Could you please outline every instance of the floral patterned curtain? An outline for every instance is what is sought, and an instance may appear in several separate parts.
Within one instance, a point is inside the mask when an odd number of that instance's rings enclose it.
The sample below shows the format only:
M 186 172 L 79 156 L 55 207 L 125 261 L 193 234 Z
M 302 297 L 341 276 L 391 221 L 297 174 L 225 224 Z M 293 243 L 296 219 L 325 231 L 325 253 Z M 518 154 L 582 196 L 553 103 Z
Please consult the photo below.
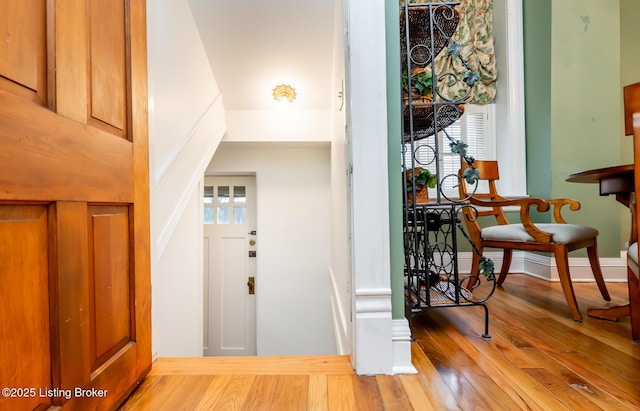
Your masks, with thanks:
M 455 7 L 459 13 L 459 23 L 456 31 L 452 37 L 450 44 L 437 55 L 434 61 L 434 66 L 436 73 L 440 79 L 438 89 L 441 95 L 450 100 L 463 100 L 467 103 L 483 105 L 491 103 L 495 97 L 497 73 L 494 50 L 494 39 L 492 34 L 493 14 L 493 0 L 458 0 L 460 4 Z M 459 81 L 451 81 L 449 77 L 441 75 L 444 73 L 453 73 Z M 432 3 L 434 0 L 413 0 L 409 3 Z M 406 0 L 399 0 L 402 7 Z M 435 0 L 444 2 L 448 0 Z

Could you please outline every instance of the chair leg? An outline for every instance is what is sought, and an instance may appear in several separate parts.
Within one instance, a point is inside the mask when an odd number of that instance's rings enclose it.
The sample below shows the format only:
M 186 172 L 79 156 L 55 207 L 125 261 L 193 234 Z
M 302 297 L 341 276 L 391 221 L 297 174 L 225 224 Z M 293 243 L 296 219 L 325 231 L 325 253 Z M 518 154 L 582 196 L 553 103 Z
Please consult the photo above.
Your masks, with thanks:
M 568 253 L 566 247 L 559 245 L 555 247 L 555 256 L 558 273 L 562 288 L 569 307 L 575 322 L 582 322 L 583 318 L 579 311 L 577 302 L 570 277 L 568 259 Z
M 475 253 L 477 252 L 472 252 L 472 259 L 469 280 L 465 288 L 470 291 L 472 291 L 474 286 L 478 283 L 479 272 L 480 256 L 482 253 L 482 248 L 478 247 L 478 252 L 481 254 Z
M 500 273 L 497 282 L 498 285 L 502 285 L 503 281 L 504 282 L 509 271 L 512 259 L 513 250 L 509 249 L 504 249 L 503 252 L 503 259 Z
M 605 301 L 611 301 L 603 276 L 598 257 L 597 250 L 597 246 L 594 241 L 594 245 L 587 247 L 587 251 L 592 271 L 598 287 L 600 292 L 602 296 Z
M 632 338 L 635 342 L 640 340 L 640 278 L 636 277 L 632 270 L 628 267 L 628 281 L 629 297 L 630 315 Z

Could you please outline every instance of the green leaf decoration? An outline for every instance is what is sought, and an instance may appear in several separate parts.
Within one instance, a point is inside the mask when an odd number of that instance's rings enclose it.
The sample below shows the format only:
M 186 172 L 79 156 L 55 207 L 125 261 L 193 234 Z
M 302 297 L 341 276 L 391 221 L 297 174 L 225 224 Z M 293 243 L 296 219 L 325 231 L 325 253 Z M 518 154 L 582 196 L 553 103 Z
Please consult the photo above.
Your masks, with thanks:
M 494 262 L 491 260 L 484 257 L 482 257 L 482 259 L 479 264 L 479 269 L 480 273 L 486 276 L 494 272 Z
M 463 176 L 466 182 L 470 184 L 474 184 L 479 178 L 479 172 L 477 169 L 473 168 L 468 168 L 464 170 Z
M 459 57 L 462 46 L 460 42 L 450 42 L 448 46 L 447 47 L 447 52 L 457 58 Z
M 472 87 L 479 79 L 479 73 L 468 70 L 469 71 L 465 72 L 463 80 L 468 86 Z
M 455 154 L 458 154 L 463 157 L 466 155 L 468 146 L 466 143 L 458 139 L 455 143 L 451 142 L 450 144 L 451 152 Z

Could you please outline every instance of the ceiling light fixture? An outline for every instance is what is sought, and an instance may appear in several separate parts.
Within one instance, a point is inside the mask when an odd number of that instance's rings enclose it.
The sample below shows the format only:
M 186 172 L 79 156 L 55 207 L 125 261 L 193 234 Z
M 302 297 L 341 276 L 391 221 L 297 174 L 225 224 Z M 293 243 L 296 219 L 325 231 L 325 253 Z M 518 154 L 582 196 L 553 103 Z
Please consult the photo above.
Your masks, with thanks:
M 273 90 L 273 96 L 276 101 L 281 102 L 287 101 L 290 103 L 294 101 L 296 97 L 296 92 L 294 88 L 289 85 L 281 84 L 276 86 Z

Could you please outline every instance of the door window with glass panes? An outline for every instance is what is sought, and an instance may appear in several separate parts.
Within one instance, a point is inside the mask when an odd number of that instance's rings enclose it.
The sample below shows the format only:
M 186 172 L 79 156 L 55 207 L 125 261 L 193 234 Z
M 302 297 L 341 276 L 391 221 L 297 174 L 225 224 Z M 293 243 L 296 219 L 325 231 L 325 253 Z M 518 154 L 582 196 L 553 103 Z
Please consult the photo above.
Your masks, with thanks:
M 246 187 L 241 185 L 204 185 L 204 224 L 245 224 L 246 218 Z

